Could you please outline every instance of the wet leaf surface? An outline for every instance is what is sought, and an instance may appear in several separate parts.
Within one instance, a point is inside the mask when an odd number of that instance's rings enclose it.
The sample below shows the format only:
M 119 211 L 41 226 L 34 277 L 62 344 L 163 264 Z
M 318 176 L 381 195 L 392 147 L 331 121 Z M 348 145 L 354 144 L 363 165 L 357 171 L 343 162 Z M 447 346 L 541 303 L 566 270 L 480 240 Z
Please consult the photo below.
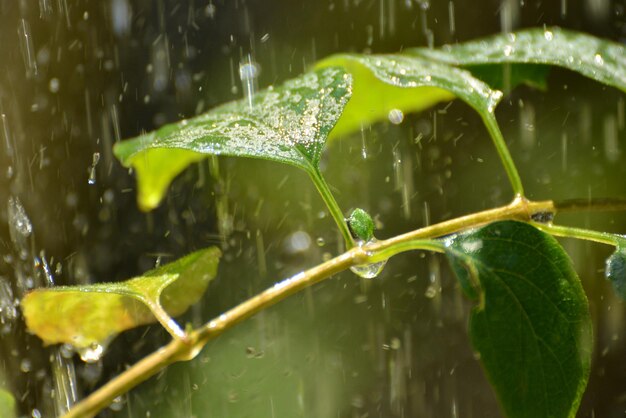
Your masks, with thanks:
M 181 331 L 170 317 L 180 315 L 201 298 L 209 283 L 216 275 L 220 252 L 217 248 L 211 247 L 188 255 L 178 260 L 147 272 L 142 276 L 121 282 L 37 289 L 29 293 L 22 299 L 21 304 L 28 328 L 32 332 L 39 336 L 45 344 L 68 343 L 78 349 L 90 347 L 94 345 L 104 345 L 118 333 L 137 326 L 158 321 L 177 337 Z
M 508 418 L 533 418 L 546 417 L 563 418 L 575 416 L 589 375 L 592 332 L 587 300 L 577 276 L 567 255 L 555 239 L 527 224 L 513 221 L 495 223 L 449 238 L 446 254 L 455 273 L 466 292 L 479 303 L 472 312 L 470 322 L 471 339 Z
M 545 29 L 531 29 L 513 33 L 498 35 L 488 38 L 456 45 L 445 46 L 438 49 L 416 48 L 407 50 L 407 53 L 435 60 L 444 63 L 461 66 L 468 66 L 482 64 L 514 63 L 537 64 L 544 64 L 563 67 L 575 71 L 604 84 L 626 91 L 626 49 L 623 45 L 584 34 L 554 27 Z
M 405 113 L 424 110 L 439 102 L 460 98 L 480 113 L 488 112 L 494 108 L 502 96 L 501 92 L 491 89 L 488 85 L 476 78 L 468 71 L 435 61 L 418 57 L 398 54 L 380 55 L 343 54 L 330 57 L 320 62 L 317 66 L 343 66 L 354 78 L 353 95 L 331 135 L 336 136 L 353 131 L 376 121 L 388 118 L 391 111 L 399 110 Z
M 338 68 L 326 68 L 304 74 L 277 87 L 265 90 L 254 95 L 251 103 L 246 99 L 225 104 L 197 117 L 166 125 L 155 131 L 115 145 L 114 152 L 124 165 L 135 169 L 138 177 L 138 198 L 140 207 L 146 210 L 156 207 L 164 195 L 171 180 L 191 163 L 209 155 L 224 155 L 259 158 L 290 164 L 309 171 L 317 168 L 324 145 L 329 133 L 339 118 L 351 94 L 351 79 L 346 72 Z

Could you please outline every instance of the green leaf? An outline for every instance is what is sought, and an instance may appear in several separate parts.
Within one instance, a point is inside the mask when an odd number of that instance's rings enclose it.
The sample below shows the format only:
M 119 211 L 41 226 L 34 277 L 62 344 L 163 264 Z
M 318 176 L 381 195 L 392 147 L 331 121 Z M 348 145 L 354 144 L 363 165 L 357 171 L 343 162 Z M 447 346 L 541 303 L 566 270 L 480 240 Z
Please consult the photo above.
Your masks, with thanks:
M 97 345 L 104 345 L 118 333 L 137 326 L 158 321 L 175 337 L 183 337 L 184 333 L 170 317 L 182 314 L 193 304 L 199 300 L 209 283 L 216 275 L 220 252 L 218 248 L 212 247 L 188 255 L 178 260 L 147 272 L 143 275 L 123 282 L 107 283 L 79 286 L 66 286 L 33 290 L 22 299 L 21 304 L 28 329 L 40 337 L 45 344 L 68 343 L 79 349 L 87 348 Z
M 578 278 L 567 255 L 554 238 L 525 223 L 513 221 L 502 221 L 452 237 L 448 240 L 446 253 L 453 270 L 470 296 L 478 299 L 478 304 L 471 313 L 470 332 L 473 345 L 480 355 L 482 363 L 508 418 L 563 418 L 575 416 L 589 375 L 592 331 L 587 300 Z
M 616 250 L 606 261 L 605 276 L 612 284 L 616 292 L 621 298 L 626 300 L 626 249 L 623 245 L 619 245 Z
M 2 418 L 16 418 L 16 404 L 15 399 L 12 394 L 8 391 L 0 388 L 0 410 Z
M 398 54 L 378 55 L 342 54 L 332 56 L 318 63 L 318 67 L 335 66 L 343 66 L 354 78 L 353 95 L 345 109 L 341 118 L 332 132 L 333 137 L 353 131 L 363 126 L 388 117 L 390 111 L 398 109 L 405 113 L 423 110 L 439 102 L 460 98 L 482 114 L 491 112 L 502 97 L 502 92 L 491 89 L 488 85 L 476 78 L 468 71 L 435 61 L 419 57 Z
M 340 68 L 326 68 L 304 74 L 286 82 L 282 86 L 265 90 L 253 96 L 251 106 L 247 99 L 225 104 L 197 117 L 164 126 L 153 132 L 116 144 L 114 152 L 124 165 L 135 169 L 138 177 L 138 199 L 140 207 L 146 211 L 158 205 L 172 179 L 191 163 L 209 155 L 226 155 L 267 159 L 297 166 L 309 172 L 317 169 L 326 138 L 335 125 L 351 95 L 351 78 Z
M 507 93 L 519 85 L 524 84 L 537 89 L 545 91 L 547 88 L 547 77 L 550 71 L 550 66 L 538 64 L 480 64 L 478 65 L 472 65 L 463 67 L 472 73 L 473 76 L 481 80 L 490 86 L 495 89 L 501 90 Z
M 545 29 L 531 29 L 513 33 L 497 35 L 486 39 L 455 45 L 451 45 L 438 49 L 418 48 L 407 50 L 407 53 L 436 60 L 443 63 L 461 66 L 481 64 L 520 63 L 533 64 L 543 64 L 559 66 L 575 71 L 604 84 L 614 87 L 626 92 L 626 51 L 623 45 L 591 36 L 554 27 Z

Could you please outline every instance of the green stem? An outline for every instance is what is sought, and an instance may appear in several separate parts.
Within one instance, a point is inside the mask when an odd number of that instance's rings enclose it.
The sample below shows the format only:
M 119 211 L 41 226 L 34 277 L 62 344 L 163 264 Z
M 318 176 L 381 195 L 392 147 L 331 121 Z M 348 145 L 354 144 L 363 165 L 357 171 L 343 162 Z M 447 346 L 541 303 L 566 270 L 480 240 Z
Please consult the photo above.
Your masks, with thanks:
M 315 185 L 326 205 L 331 215 L 335 221 L 345 241 L 347 249 L 354 247 L 355 243 L 349 230 L 343 213 L 335 199 L 322 175 L 316 167 L 311 167 L 311 169 L 307 170 L 311 179 Z
M 441 253 L 445 253 L 445 246 L 443 242 L 438 240 L 421 239 L 423 240 L 413 240 L 393 243 L 390 246 L 368 254 L 367 261 L 368 264 L 375 263 L 386 260 L 396 255 L 404 252 L 416 250 L 431 251 Z
M 530 222 L 531 225 L 545 232 L 555 236 L 579 239 L 591 241 L 614 246 L 618 246 L 624 242 L 625 238 L 615 234 L 565 226 L 553 225 L 546 223 Z
M 584 198 L 582 199 L 570 199 L 559 201 L 554 201 L 554 205 L 557 212 L 561 213 L 566 212 L 593 211 L 622 211 L 626 210 L 626 199 L 620 198 Z
M 515 195 L 520 196 L 524 196 L 524 192 L 522 182 L 510 152 L 505 142 L 494 115 L 492 112 L 480 112 L 483 120 L 486 126 L 502 162 L 512 187 Z

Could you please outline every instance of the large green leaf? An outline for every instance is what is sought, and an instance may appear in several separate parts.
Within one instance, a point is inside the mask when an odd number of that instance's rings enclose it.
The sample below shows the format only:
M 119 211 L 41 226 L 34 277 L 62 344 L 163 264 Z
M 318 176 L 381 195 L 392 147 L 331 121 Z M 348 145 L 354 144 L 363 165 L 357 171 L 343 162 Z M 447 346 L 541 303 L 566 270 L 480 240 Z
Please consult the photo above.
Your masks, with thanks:
M 209 155 L 227 155 L 268 159 L 297 166 L 309 172 L 317 168 L 324 145 L 329 133 L 341 115 L 351 93 L 351 78 L 343 69 L 333 67 L 306 73 L 275 88 L 270 88 L 253 96 L 251 104 L 248 100 L 241 100 L 220 106 L 200 116 L 162 127 L 158 130 L 115 145 L 114 152 L 124 165 L 135 169 L 138 177 L 138 198 L 140 206 L 146 210 L 152 209 L 159 203 L 172 179 L 191 163 Z
M 318 63 L 318 67 L 333 66 L 342 66 L 354 77 L 353 96 L 344 110 L 343 114 L 332 133 L 335 136 L 350 132 L 362 126 L 388 117 L 390 111 L 397 109 L 406 112 L 423 110 L 441 101 L 450 100 L 457 97 L 465 101 L 482 115 L 493 110 L 502 96 L 500 91 L 491 89 L 488 85 L 476 78 L 468 71 L 432 60 L 398 54 L 382 55 L 340 54 L 330 57 Z
M 455 236 L 447 240 L 446 253 L 453 269 L 467 293 L 478 302 L 471 315 L 470 332 L 473 345 L 480 355 L 481 360 L 508 418 L 569 418 L 575 416 L 589 375 L 592 330 L 586 297 L 576 274 L 567 255 L 554 238 L 525 223 L 513 221 L 502 221 Z
M 199 300 L 209 283 L 216 275 L 220 252 L 218 248 L 213 247 L 195 252 L 173 262 L 152 270 L 139 277 L 122 282 L 75 286 L 64 286 L 34 290 L 26 295 L 21 302 L 28 329 L 40 337 L 45 344 L 68 343 L 79 349 L 89 348 L 95 345 L 105 345 L 109 340 L 122 331 L 141 325 L 158 321 L 177 338 L 184 334 L 170 316 L 176 316 L 183 313 L 193 304 Z
M 461 66 L 470 66 L 480 64 L 520 63 L 533 64 L 545 64 L 563 67 L 575 71 L 604 84 L 626 91 L 626 49 L 623 45 L 591 36 L 554 27 L 545 29 L 530 29 L 515 33 L 503 34 L 484 39 L 461 44 L 445 46 L 439 49 L 416 48 L 407 50 L 406 53 L 435 60 L 444 63 Z

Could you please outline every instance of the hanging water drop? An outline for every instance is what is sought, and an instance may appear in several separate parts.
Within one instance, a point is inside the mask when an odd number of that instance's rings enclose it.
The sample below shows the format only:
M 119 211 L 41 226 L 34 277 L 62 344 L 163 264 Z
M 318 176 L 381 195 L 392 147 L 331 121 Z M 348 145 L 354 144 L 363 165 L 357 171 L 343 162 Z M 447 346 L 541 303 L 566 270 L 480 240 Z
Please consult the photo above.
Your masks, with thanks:
M 350 267 L 351 271 L 360 277 L 367 279 L 375 278 L 381 273 L 384 268 L 386 264 L 387 260 L 383 260 L 383 261 L 375 263 L 357 265 Z M 364 244 L 368 244 L 376 242 L 374 238 L 373 240 Z
M 76 350 L 80 357 L 83 362 L 90 363 L 94 363 L 100 360 L 104 354 L 106 350 L 106 346 L 104 344 L 96 343 L 92 343 L 89 347 L 79 348 Z
M 121 396 L 117 396 L 119 397 L 114 398 L 112 402 L 109 406 L 109 410 L 110 409 L 117 412 L 122 410 L 124 406 L 124 398 Z

